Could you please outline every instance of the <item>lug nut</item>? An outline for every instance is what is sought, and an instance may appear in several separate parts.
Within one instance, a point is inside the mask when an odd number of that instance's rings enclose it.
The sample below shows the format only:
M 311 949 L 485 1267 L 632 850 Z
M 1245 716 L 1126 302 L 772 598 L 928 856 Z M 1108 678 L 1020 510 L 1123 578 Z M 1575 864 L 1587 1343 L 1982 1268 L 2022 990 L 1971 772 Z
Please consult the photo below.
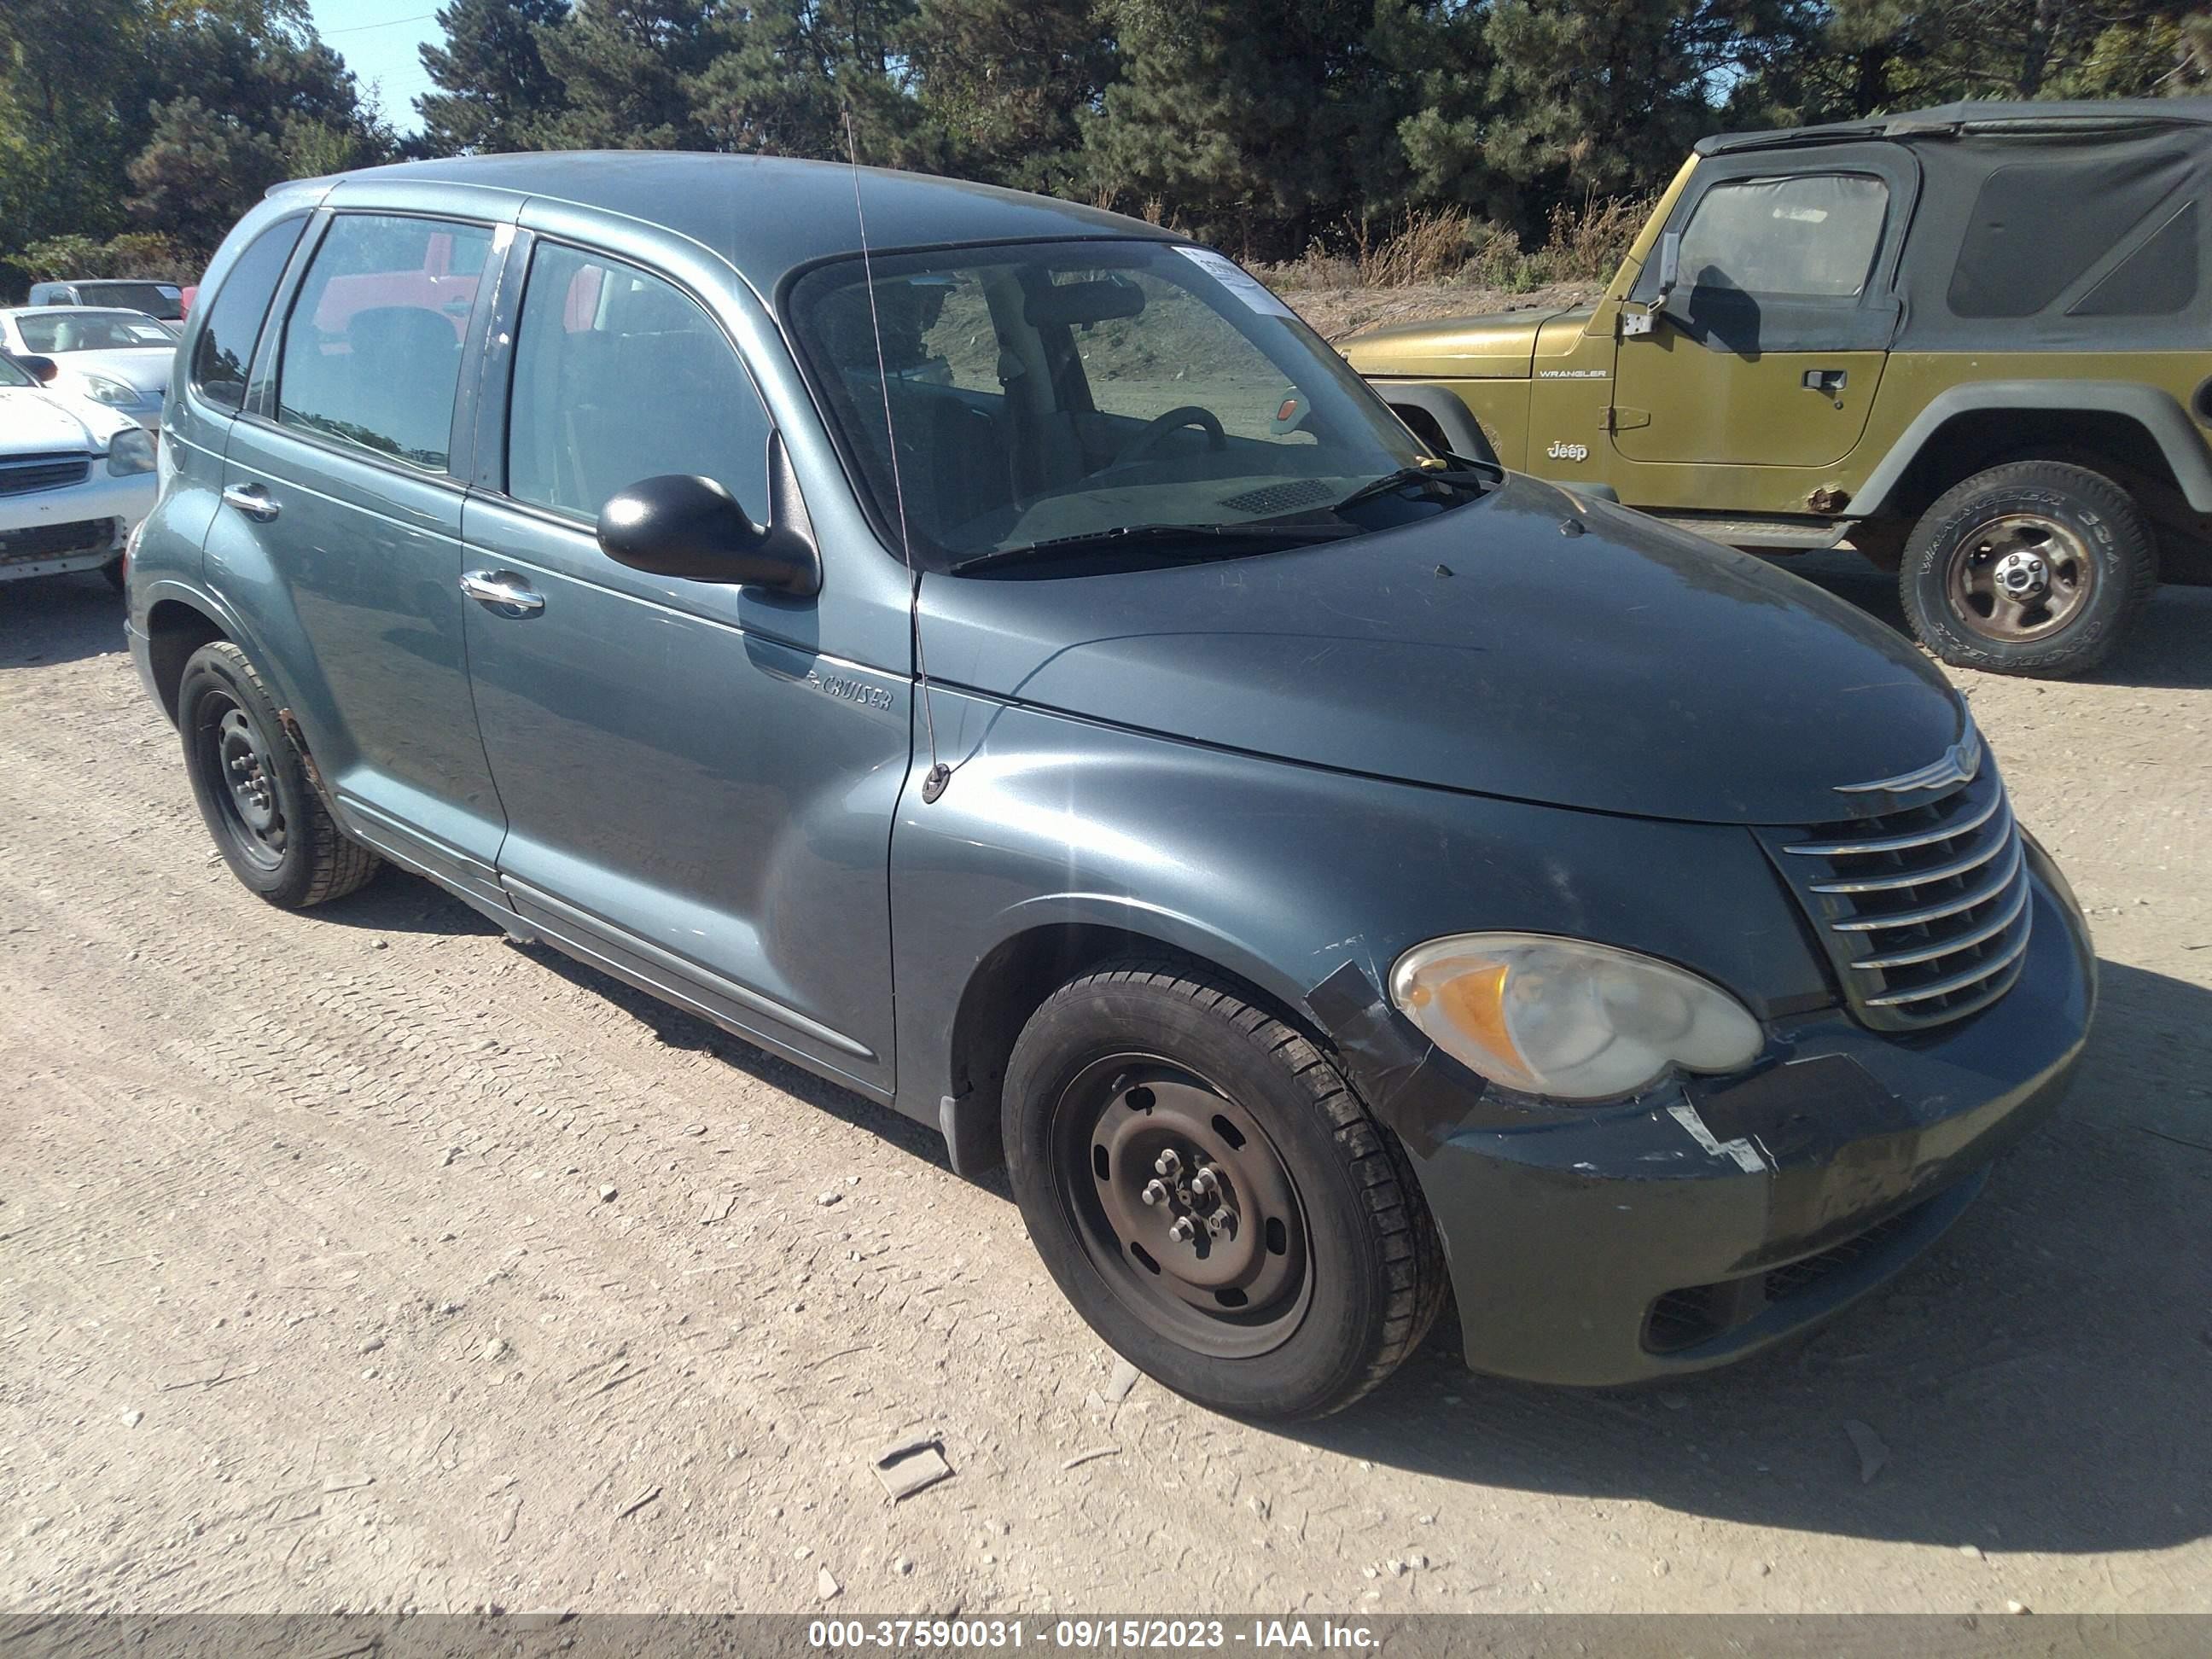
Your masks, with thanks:
M 1160 1181 L 1156 1179 L 1148 1182 L 1142 1191 L 1141 1197 L 1146 1206 L 1156 1206 L 1167 1199 L 1167 1191 Z
M 1181 1243 L 1191 1242 L 1194 1236 L 1194 1230 L 1191 1218 L 1186 1215 L 1177 1218 L 1169 1230 L 1169 1236 L 1174 1242 Z
M 1181 1160 L 1178 1154 L 1170 1147 L 1162 1152 L 1156 1161 L 1155 1167 L 1156 1172 L 1161 1176 L 1173 1178 L 1181 1170 Z
M 1201 1166 L 1192 1179 L 1190 1184 L 1193 1193 L 1201 1195 L 1212 1194 L 1218 1191 L 1218 1182 L 1212 1165 Z
M 1236 1231 L 1236 1218 L 1233 1212 L 1224 1209 L 1215 1211 L 1206 1218 L 1206 1225 L 1210 1235 L 1218 1237 L 1233 1237 Z

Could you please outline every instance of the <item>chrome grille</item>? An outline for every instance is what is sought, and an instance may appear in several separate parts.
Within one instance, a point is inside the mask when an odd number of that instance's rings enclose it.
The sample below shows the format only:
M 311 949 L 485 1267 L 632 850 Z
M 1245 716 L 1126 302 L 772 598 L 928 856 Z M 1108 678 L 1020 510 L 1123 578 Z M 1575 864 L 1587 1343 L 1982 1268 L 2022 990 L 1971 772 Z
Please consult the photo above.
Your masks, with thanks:
M 90 461 L 83 453 L 63 453 L 32 454 L 0 458 L 0 495 L 23 494 L 76 483 L 88 478 Z
M 2013 985 L 2027 947 L 2032 916 L 2021 838 L 1995 767 L 1985 763 L 1978 777 L 1933 802 L 1869 819 L 1759 834 L 1777 865 L 1808 912 L 1857 1018 L 1875 1029 L 1899 1030 L 1939 1025 L 1986 1007 Z

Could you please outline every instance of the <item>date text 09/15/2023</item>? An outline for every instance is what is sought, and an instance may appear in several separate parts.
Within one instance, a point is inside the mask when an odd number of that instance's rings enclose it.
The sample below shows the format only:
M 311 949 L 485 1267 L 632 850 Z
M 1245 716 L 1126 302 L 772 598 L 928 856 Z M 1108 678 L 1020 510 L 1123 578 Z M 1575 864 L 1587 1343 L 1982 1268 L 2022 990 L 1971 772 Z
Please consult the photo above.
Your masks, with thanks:
M 1080 1618 L 1031 1622 L 1022 1619 L 910 1618 L 815 1620 L 808 1626 L 808 1645 L 829 1651 L 887 1650 L 890 1652 L 1041 1648 L 1063 1651 L 1184 1650 L 1230 1649 L 1368 1650 L 1376 1645 L 1377 1637 L 1365 1626 L 1306 1618 L 1253 1619 L 1235 1625 L 1220 1619 Z

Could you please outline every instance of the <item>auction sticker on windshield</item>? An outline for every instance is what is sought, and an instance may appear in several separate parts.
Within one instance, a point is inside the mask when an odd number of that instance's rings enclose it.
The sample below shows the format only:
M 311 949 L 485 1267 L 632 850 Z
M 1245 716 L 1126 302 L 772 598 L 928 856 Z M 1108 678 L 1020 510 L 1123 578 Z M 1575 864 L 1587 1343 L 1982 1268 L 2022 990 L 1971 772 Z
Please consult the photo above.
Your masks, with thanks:
M 1195 264 L 1236 295 L 1249 308 L 1261 314 L 1286 317 L 1293 315 L 1289 308 L 1262 284 L 1224 256 L 1208 248 L 1176 244 L 1175 251 Z

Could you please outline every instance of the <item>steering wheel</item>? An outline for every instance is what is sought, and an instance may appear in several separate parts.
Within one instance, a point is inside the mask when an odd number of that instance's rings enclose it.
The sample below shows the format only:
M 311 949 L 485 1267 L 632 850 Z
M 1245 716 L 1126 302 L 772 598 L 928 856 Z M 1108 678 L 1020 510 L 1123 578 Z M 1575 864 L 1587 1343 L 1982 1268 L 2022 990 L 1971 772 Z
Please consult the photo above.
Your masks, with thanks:
M 1218 452 L 1226 447 L 1225 434 L 1220 419 L 1211 411 L 1198 405 L 1174 407 L 1152 420 L 1115 459 L 1114 467 L 1126 466 L 1145 459 L 1169 434 L 1189 427 L 1198 427 L 1206 434 L 1208 448 Z

